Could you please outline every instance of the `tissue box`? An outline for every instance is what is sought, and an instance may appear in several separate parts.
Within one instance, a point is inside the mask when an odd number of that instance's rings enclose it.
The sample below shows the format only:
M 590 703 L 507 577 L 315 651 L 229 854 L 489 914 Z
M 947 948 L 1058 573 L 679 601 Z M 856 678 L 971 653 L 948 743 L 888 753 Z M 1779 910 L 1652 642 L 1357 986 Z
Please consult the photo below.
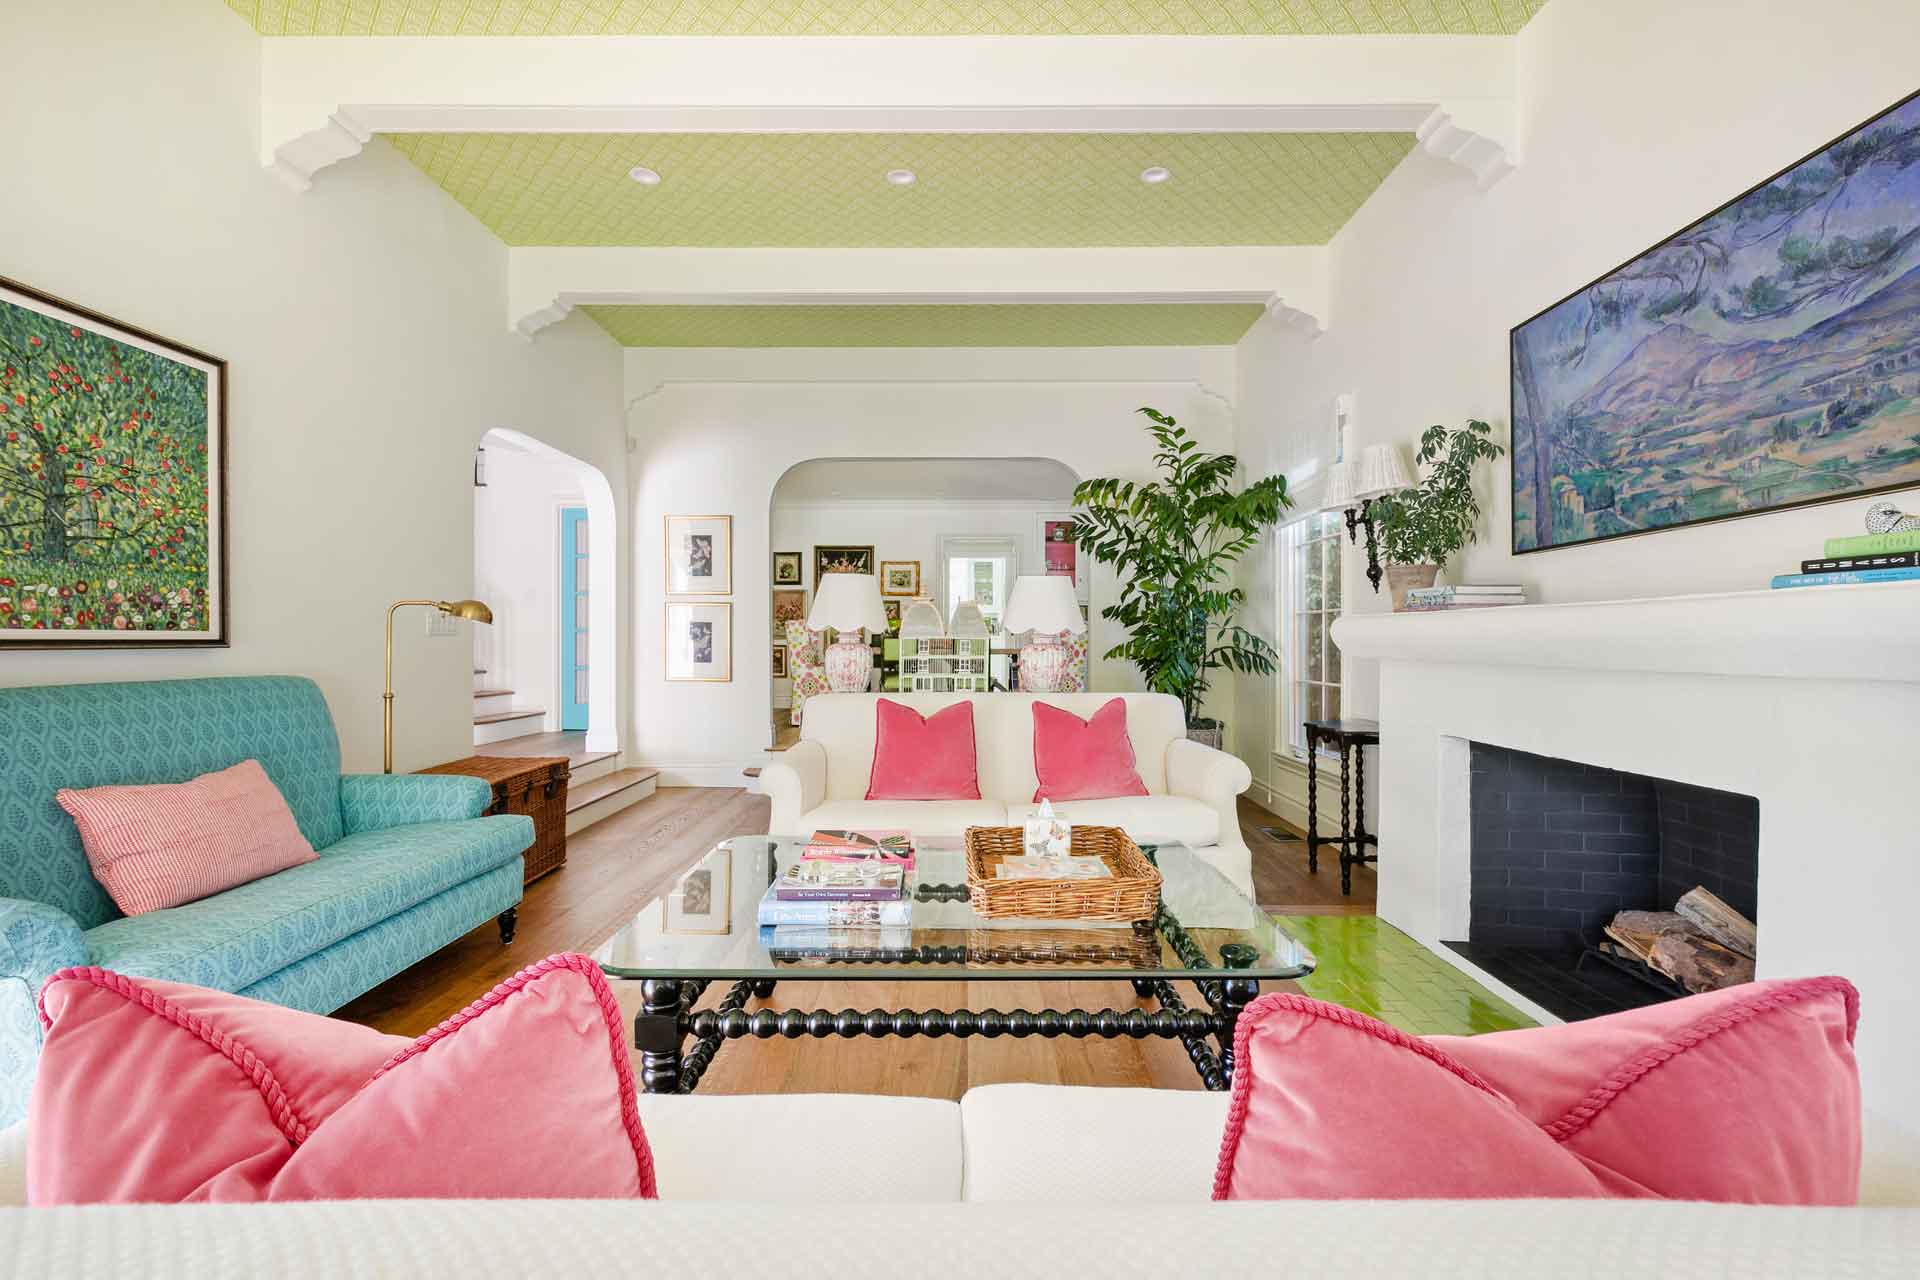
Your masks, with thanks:
M 1072 826 L 1063 818 L 1050 813 L 1026 818 L 1024 825 L 1023 849 L 1027 855 L 1037 857 L 1063 858 L 1068 856 L 1071 846 Z

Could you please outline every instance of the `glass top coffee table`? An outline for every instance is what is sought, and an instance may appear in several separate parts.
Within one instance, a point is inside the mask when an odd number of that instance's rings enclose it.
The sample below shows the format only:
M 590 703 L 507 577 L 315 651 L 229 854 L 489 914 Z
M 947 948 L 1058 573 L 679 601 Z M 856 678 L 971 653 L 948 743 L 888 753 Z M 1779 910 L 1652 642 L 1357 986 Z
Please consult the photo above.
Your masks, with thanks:
M 959 841 L 919 841 L 909 924 L 759 927 L 756 910 L 769 883 L 800 856 L 802 841 L 775 837 L 737 837 L 719 844 L 592 955 L 608 976 L 642 981 L 643 1006 L 635 1021 L 635 1045 L 642 1055 L 642 1086 L 650 1093 L 692 1092 L 725 1040 L 913 1036 L 1179 1038 L 1206 1088 L 1224 1090 L 1232 1079 L 1234 1026 L 1263 981 L 1297 978 L 1315 969 L 1314 956 L 1207 862 L 1180 844 L 1144 847 L 1163 875 L 1161 906 L 1154 920 L 1127 924 L 980 918 L 969 905 Z M 770 998 L 781 979 L 911 981 L 1127 980 L 1157 1007 L 1096 1010 L 746 1010 L 749 1000 Z M 695 1011 L 693 1006 L 716 980 L 733 984 L 717 1007 Z M 1205 1007 L 1188 1007 L 1173 985 L 1190 981 Z

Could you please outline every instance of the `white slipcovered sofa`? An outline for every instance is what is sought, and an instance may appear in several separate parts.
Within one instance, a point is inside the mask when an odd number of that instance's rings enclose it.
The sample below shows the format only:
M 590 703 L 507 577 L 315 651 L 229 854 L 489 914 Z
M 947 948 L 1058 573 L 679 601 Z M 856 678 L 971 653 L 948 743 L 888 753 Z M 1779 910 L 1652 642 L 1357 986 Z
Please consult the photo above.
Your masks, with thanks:
M 772 798 L 771 835 L 805 836 L 820 828 L 904 828 L 920 836 L 959 837 L 969 826 L 1018 824 L 1036 808 L 1031 704 L 1040 700 L 1087 719 L 1116 696 L 1126 701 L 1128 731 L 1147 796 L 1067 802 L 1054 807 L 1071 822 L 1122 827 L 1140 843 L 1179 843 L 1194 848 L 1245 893 L 1252 894 L 1251 856 L 1240 830 L 1235 799 L 1251 785 L 1251 772 L 1240 759 L 1187 739 L 1182 704 L 1173 696 L 1147 693 L 827 694 L 809 700 L 799 743 L 775 755 L 761 773 L 761 787 Z M 883 696 L 927 715 L 962 701 L 973 702 L 980 800 L 974 801 L 866 801 L 875 747 L 876 702 Z
M 823 1280 L 1092 1275 L 1103 1277 L 1242 1276 L 1596 1277 L 1668 1273 L 1742 1277 L 1909 1277 L 1920 1251 L 1920 1210 L 1763 1208 L 1646 1201 L 1325 1202 L 1207 1203 L 1228 1099 L 1223 1094 L 1014 1084 L 975 1088 L 961 1101 L 845 1095 L 642 1097 L 642 1119 L 656 1160 L 661 1201 L 386 1201 L 0 1210 L 0 1253 L 10 1275 L 58 1277 L 492 1277 L 819 1277 Z M 0 1133 L 0 1202 L 23 1204 L 21 1128 Z

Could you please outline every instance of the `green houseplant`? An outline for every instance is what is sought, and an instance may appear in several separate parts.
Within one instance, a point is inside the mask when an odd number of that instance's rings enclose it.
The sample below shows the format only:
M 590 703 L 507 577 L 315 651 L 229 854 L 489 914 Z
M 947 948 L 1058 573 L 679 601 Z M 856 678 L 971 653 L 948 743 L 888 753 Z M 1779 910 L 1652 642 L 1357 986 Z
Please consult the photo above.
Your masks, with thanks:
M 1274 669 L 1276 653 L 1267 642 L 1234 621 L 1246 595 L 1232 580 L 1233 567 L 1290 505 L 1283 476 L 1269 476 L 1235 492 L 1236 457 L 1203 452 L 1174 419 L 1151 408 L 1141 408 L 1158 448 L 1154 456 L 1158 479 L 1141 482 L 1111 478 L 1091 479 L 1075 487 L 1073 537 L 1084 552 L 1116 569 L 1121 584 L 1119 601 L 1100 610 L 1103 617 L 1126 628 L 1127 638 L 1104 656 L 1134 662 L 1151 690 L 1180 698 L 1191 735 L 1218 746 L 1224 726 L 1198 716 L 1214 670 L 1266 675 Z
M 1492 428 L 1485 421 L 1471 420 L 1463 427 L 1451 430 L 1438 424 L 1424 431 L 1416 459 L 1422 477 L 1414 487 L 1373 500 L 1372 514 L 1378 526 L 1394 609 L 1403 609 L 1407 590 L 1432 584 L 1447 560 L 1469 542 L 1476 541 L 1480 509 L 1473 487 L 1474 464 L 1503 457 L 1505 449 L 1490 439 Z

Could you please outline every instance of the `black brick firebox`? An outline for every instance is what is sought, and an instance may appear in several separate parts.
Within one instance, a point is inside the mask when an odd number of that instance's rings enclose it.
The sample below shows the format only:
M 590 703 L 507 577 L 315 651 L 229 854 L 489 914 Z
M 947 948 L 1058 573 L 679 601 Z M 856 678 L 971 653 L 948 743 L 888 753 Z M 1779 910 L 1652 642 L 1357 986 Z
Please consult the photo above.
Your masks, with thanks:
M 1471 913 L 1468 939 L 1454 948 L 1562 1017 L 1578 1018 L 1660 1000 L 1659 993 L 1601 965 L 1576 963 L 1617 911 L 1670 910 L 1681 894 L 1700 884 L 1757 923 L 1758 805 L 1756 798 L 1475 743 L 1471 745 Z

